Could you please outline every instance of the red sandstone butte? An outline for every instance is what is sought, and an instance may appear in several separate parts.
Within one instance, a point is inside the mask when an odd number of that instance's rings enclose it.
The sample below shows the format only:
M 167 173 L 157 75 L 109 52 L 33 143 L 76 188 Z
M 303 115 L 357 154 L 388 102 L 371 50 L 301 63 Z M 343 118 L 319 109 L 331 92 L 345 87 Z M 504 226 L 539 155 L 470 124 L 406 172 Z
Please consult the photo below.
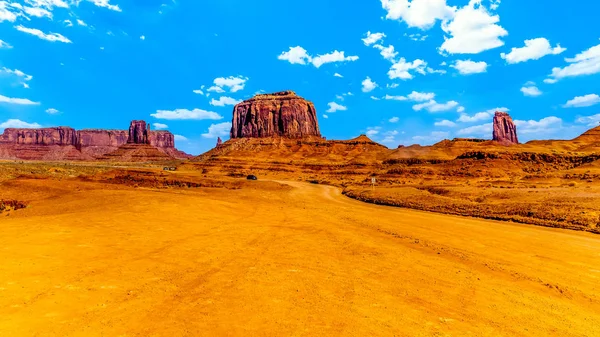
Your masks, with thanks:
M 259 94 L 248 100 L 241 102 L 234 107 L 232 125 L 230 134 L 231 138 L 259 138 L 279 136 L 289 138 L 302 138 L 312 136 L 321 137 L 317 121 L 316 110 L 312 102 L 306 100 L 298 96 L 292 91 L 283 91 L 270 94 Z
M 218 147 L 222 145 L 222 143 L 223 143 L 221 138 L 219 136 L 217 139 L 216 147 Z
M 516 126 L 513 121 L 509 114 L 505 112 L 495 112 L 493 123 L 493 140 L 496 141 L 507 144 L 519 144 L 517 133 Z
M 100 158 L 107 154 L 114 152 L 121 147 L 128 144 L 135 145 L 148 145 L 174 158 L 187 158 L 191 156 L 175 149 L 174 135 L 168 131 L 150 131 L 148 124 L 143 121 L 132 121 L 128 130 L 107 130 L 97 129 L 77 131 L 68 127 L 61 127 L 30 129 L 21 129 L 7 128 L 0 136 L 0 159 L 52 160 L 92 160 Z

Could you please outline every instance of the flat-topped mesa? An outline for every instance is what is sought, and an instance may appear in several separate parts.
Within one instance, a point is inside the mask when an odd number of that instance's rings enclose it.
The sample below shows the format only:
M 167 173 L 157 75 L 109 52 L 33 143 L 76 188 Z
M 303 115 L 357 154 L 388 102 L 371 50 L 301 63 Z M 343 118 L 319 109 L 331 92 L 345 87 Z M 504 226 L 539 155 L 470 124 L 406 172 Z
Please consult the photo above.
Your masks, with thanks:
M 506 144 L 519 144 L 517 133 L 516 126 L 513 121 L 509 114 L 505 112 L 500 112 L 496 111 L 493 121 L 493 140 Z
M 149 125 L 145 121 L 139 120 L 131 121 L 129 129 L 129 135 L 127 143 L 134 144 L 149 144 L 149 138 L 148 133 L 150 129 Z
M 296 95 L 293 91 L 283 91 L 269 94 L 259 94 L 251 98 L 236 105 L 233 111 L 232 127 L 230 133 L 231 138 L 254 138 L 281 137 L 297 139 L 313 136 L 321 137 L 318 125 L 316 110 L 312 102 L 308 101 L 301 97 Z
M 0 143 L 5 143 L 27 145 L 62 145 L 60 146 L 72 145 L 76 142 L 77 136 L 77 131 L 69 127 L 55 127 L 51 128 L 27 129 L 8 128 L 4 130 L 3 134 L 0 135 Z

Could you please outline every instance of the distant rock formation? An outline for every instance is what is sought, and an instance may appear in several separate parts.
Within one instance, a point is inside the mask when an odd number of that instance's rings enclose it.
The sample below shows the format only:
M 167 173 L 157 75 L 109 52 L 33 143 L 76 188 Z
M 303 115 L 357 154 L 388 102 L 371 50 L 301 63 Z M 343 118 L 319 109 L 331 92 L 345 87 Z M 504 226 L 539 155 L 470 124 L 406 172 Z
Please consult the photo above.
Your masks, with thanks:
M 56 160 L 94 160 L 114 151 L 126 144 L 142 144 L 151 146 L 166 154 L 175 158 L 186 158 L 190 156 L 175 149 L 174 135 L 168 131 L 150 131 L 148 124 L 143 121 L 132 121 L 129 130 L 107 130 L 95 129 L 78 131 L 68 127 L 59 127 L 32 129 L 23 129 L 7 128 L 0 136 L 0 159 Z
M 517 133 L 516 126 L 513 121 L 509 114 L 505 112 L 495 112 L 493 123 L 493 140 L 496 141 L 507 144 L 519 144 Z
M 306 100 L 298 96 L 292 91 L 283 91 L 270 94 L 259 94 L 248 100 L 241 102 L 234 107 L 232 125 L 230 134 L 232 139 L 239 138 L 250 138 L 281 137 L 297 139 L 312 136 L 321 137 L 317 119 L 316 110 L 312 102 Z
M 219 136 L 217 140 L 216 147 L 217 147 L 221 146 L 223 142 L 222 141 L 220 137 Z

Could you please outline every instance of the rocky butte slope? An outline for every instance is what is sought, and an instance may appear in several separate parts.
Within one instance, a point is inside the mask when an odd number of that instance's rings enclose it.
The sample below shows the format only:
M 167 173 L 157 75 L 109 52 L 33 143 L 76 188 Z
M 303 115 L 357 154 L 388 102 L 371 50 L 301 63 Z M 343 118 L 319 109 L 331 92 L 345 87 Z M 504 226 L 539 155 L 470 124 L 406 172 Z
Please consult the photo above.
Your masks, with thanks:
M 167 131 L 150 131 L 149 125 L 143 121 L 132 121 L 129 130 L 77 130 L 67 127 L 62 127 L 31 129 L 21 129 L 7 128 L 0 136 L 0 159 L 47 160 L 89 160 L 104 159 L 107 154 L 114 153 L 122 147 L 128 145 L 146 146 L 150 148 L 140 153 L 154 153 L 153 149 L 161 154 L 147 157 L 141 156 L 133 157 L 140 161 L 169 159 L 178 158 L 186 158 L 190 156 L 174 148 L 174 135 Z M 129 157 L 125 156 L 123 161 L 132 161 Z M 120 158 L 113 156 L 109 158 Z
M 513 121 L 509 114 L 505 112 L 496 112 L 493 121 L 493 140 L 496 141 L 509 144 L 519 144 L 517 133 L 516 126 Z
M 289 138 L 303 138 L 309 136 L 321 136 L 319 130 L 315 108 L 312 102 L 306 100 L 298 96 L 292 91 L 283 91 L 270 94 L 261 94 L 240 103 L 234 107 L 232 123 L 232 128 L 230 133 L 231 139 L 240 138 L 245 138 L 268 137 L 279 136 Z

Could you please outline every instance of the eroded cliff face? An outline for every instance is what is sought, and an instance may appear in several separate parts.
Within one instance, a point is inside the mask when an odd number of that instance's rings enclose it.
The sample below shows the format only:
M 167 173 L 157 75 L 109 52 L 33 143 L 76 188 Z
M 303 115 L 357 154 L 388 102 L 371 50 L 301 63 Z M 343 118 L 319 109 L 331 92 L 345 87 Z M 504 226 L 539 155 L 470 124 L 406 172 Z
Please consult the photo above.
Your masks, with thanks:
M 95 129 L 78 131 L 68 127 L 62 127 L 31 129 L 17 129 L 13 128 L 5 129 L 0 136 L 0 158 L 5 159 L 58 160 L 92 160 L 103 156 L 116 150 L 120 147 L 129 144 L 135 145 L 140 144 L 152 146 L 169 155 L 178 158 L 184 158 L 188 155 L 175 149 L 174 135 L 168 131 L 150 131 L 147 123 L 143 121 L 132 121 L 129 130 L 109 130 Z
M 507 144 L 519 144 L 517 133 L 516 126 L 513 121 L 509 114 L 505 112 L 496 112 L 494 117 L 493 124 L 493 140 L 496 141 Z
M 271 94 L 265 94 L 257 95 L 250 99 L 235 105 L 233 113 L 232 128 L 230 134 L 231 138 L 257 138 L 272 137 L 301 138 L 312 136 L 321 136 L 319 130 L 315 107 L 312 102 L 306 100 L 298 96 L 292 91 L 284 91 Z

